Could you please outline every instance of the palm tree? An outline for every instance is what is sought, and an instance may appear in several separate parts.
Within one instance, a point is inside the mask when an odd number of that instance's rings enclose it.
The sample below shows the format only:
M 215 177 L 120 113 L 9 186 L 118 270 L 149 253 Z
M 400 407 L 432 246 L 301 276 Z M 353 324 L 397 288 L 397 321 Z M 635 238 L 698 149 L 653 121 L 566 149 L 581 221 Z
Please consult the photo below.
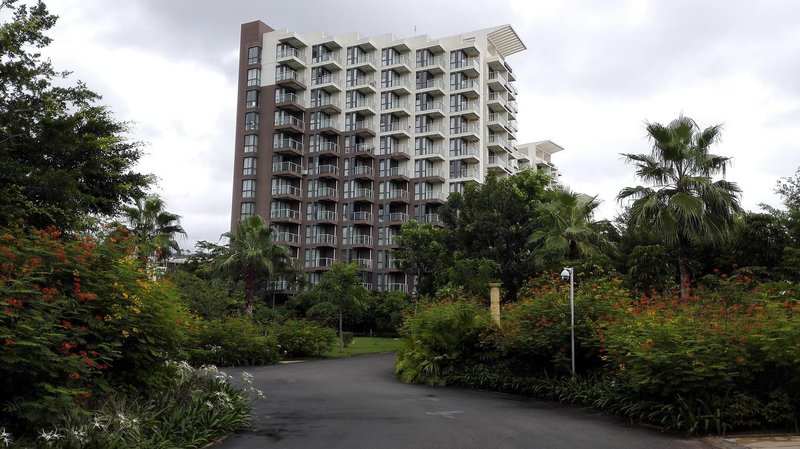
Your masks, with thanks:
M 622 188 L 617 200 L 632 199 L 631 214 L 635 223 L 651 227 L 666 243 L 677 247 L 681 289 L 681 298 L 686 299 L 690 294 L 691 268 L 689 258 L 690 244 L 705 243 L 720 244 L 730 239 L 734 229 L 734 215 L 741 210 L 738 196 L 741 191 L 736 183 L 723 180 L 713 181 L 712 177 L 721 173 L 724 177 L 730 158 L 709 153 L 710 147 L 719 141 L 722 125 L 715 125 L 701 130 L 694 120 L 682 115 L 666 126 L 656 123 L 646 123 L 646 129 L 653 148 L 650 154 L 624 154 L 627 163 L 634 162 L 637 176 L 652 187 L 644 186 Z
M 248 315 L 252 316 L 255 291 L 257 283 L 261 280 L 270 281 L 294 268 L 291 250 L 287 247 L 275 243 L 273 239 L 273 230 L 260 216 L 251 216 L 242 220 L 234 231 L 228 232 L 221 236 L 229 238 L 229 242 L 215 261 L 215 265 L 218 270 L 240 278 L 244 281 L 245 289 L 246 308 Z
M 551 200 L 538 205 L 537 210 L 541 217 L 544 226 L 534 231 L 529 238 L 529 242 L 533 243 L 538 249 L 536 259 L 541 265 L 545 259 L 566 259 L 573 261 L 582 257 L 596 255 L 613 250 L 613 245 L 600 231 L 592 220 L 595 210 L 600 204 L 596 196 L 589 198 L 583 197 L 566 189 L 557 189 L 552 192 Z
M 174 237 L 178 234 L 186 236 L 186 233 L 180 224 L 180 216 L 166 211 L 164 201 L 157 195 L 150 195 L 143 198 L 137 198 L 134 205 L 122 207 L 123 218 L 128 229 L 137 241 L 137 247 L 140 259 L 145 266 L 151 257 L 159 262 L 170 256 L 171 250 L 179 251 L 180 247 Z

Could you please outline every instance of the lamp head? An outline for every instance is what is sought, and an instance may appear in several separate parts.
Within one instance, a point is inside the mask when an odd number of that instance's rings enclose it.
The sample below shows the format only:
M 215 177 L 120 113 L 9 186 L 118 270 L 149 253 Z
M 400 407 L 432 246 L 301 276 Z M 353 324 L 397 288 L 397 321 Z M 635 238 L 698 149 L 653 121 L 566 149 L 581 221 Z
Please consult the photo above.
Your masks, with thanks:
M 571 274 L 571 269 L 565 267 L 561 273 L 560 272 L 560 276 L 562 280 L 566 281 L 570 280 Z

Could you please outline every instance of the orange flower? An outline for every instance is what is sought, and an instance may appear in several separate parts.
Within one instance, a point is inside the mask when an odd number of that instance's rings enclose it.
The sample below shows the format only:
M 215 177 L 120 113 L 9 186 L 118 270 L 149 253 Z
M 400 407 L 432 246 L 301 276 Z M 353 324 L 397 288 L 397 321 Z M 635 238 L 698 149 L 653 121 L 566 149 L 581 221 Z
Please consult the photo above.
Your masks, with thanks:
M 7 346 L 14 346 L 15 344 L 15 342 L 13 340 L 9 339 L 5 339 L 4 341 L 4 345 Z
M 79 373 L 69 373 L 68 376 L 69 379 L 76 380 L 80 379 L 80 377 L 81 377 Z

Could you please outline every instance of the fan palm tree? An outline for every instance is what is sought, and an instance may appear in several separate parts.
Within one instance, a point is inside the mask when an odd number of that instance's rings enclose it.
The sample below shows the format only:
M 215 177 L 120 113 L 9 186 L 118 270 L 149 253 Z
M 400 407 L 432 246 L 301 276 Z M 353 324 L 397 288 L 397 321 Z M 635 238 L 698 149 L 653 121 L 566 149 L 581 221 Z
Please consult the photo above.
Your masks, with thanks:
M 123 219 L 127 228 L 136 239 L 138 252 L 140 259 L 145 266 L 151 258 L 157 261 L 165 260 L 170 254 L 172 250 L 179 251 L 180 249 L 175 237 L 179 234 L 185 237 L 186 233 L 180 224 L 180 216 L 166 211 L 164 200 L 157 195 L 150 195 L 143 198 L 138 198 L 133 205 L 122 207 Z
M 229 242 L 215 261 L 216 268 L 220 271 L 243 280 L 245 287 L 246 312 L 252 316 L 255 291 L 258 281 L 272 281 L 278 276 L 294 270 L 296 266 L 293 262 L 291 250 L 287 247 L 274 242 L 273 237 L 274 230 L 259 216 L 251 216 L 242 220 L 234 231 L 228 232 L 221 236 L 229 238 Z
M 719 141 L 722 125 L 715 125 L 701 130 L 693 119 L 682 116 L 665 126 L 658 123 L 646 123 L 646 129 L 653 148 L 650 154 L 624 154 L 627 163 L 634 163 L 637 176 L 649 186 L 628 187 L 621 190 L 617 200 L 632 199 L 630 212 L 635 223 L 651 227 L 662 239 L 665 244 L 676 245 L 682 298 L 687 299 L 690 293 L 691 269 L 689 258 L 690 245 L 700 243 L 721 244 L 730 238 L 734 229 L 734 215 L 742 209 L 739 203 L 740 190 L 736 183 L 724 179 L 713 181 L 713 177 L 721 173 L 724 177 L 730 158 L 709 153 L 710 147 Z
M 566 259 L 573 261 L 583 257 L 601 254 L 612 250 L 614 245 L 601 233 L 592 220 L 595 210 L 600 204 L 596 197 L 584 198 L 577 194 L 565 189 L 557 189 L 552 192 L 550 201 L 541 204 L 536 208 L 542 219 L 543 226 L 533 232 L 529 238 L 529 242 L 535 244 L 537 251 L 536 259 L 539 264 L 543 264 L 545 260 Z

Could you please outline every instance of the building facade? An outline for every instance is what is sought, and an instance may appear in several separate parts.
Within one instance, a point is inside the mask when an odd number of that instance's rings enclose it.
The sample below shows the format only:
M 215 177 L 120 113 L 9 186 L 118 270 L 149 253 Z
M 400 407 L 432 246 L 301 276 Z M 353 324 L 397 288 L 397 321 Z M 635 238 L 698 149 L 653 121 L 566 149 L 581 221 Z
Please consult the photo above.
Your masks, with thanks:
M 440 225 L 439 210 L 451 192 L 462 191 L 467 183 L 481 183 L 490 169 L 502 176 L 510 175 L 529 165 L 547 164 L 554 148 L 549 141 L 516 146 L 517 114 L 515 75 L 505 59 L 526 48 L 512 28 L 506 25 L 435 40 L 420 36 L 400 40 L 390 35 L 368 38 L 355 33 L 328 37 L 321 33 L 300 35 L 286 30 L 274 30 L 260 21 L 242 24 L 241 35 L 231 227 L 242 218 L 256 214 L 265 218 L 275 229 L 277 242 L 288 245 L 304 264 L 308 280 L 314 284 L 333 262 L 356 263 L 361 267 L 364 285 L 372 289 L 409 291 L 412 285 L 391 254 L 401 225 L 410 220 Z

